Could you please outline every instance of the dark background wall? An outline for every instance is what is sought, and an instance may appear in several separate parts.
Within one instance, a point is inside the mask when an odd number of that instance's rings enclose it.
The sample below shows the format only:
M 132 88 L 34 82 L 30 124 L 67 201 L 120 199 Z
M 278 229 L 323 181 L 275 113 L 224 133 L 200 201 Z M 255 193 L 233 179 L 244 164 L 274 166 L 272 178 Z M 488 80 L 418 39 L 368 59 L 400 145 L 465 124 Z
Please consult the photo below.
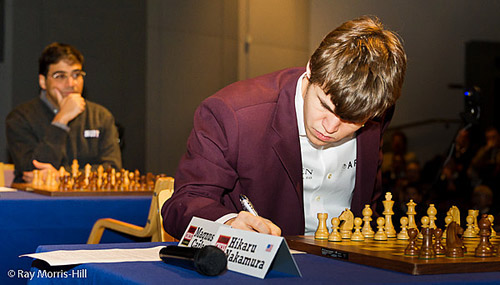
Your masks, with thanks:
M 463 90 L 449 89 L 449 83 L 467 84 L 472 80 L 490 90 L 499 90 L 497 47 L 487 53 L 480 50 L 478 55 L 485 55 L 466 71 L 466 44 L 472 42 L 500 43 L 500 2 L 456 0 L 433 1 L 367 0 L 187 0 L 183 1 L 165 0 L 89 0 L 2 0 L 4 5 L 4 60 L 0 65 L 0 161 L 6 161 L 4 118 L 14 106 L 37 95 L 37 59 L 44 46 L 53 41 L 64 41 L 77 46 L 86 55 L 86 97 L 108 107 L 125 130 L 124 168 L 174 174 L 179 159 L 185 150 L 185 142 L 192 126 L 192 116 L 196 107 L 202 100 L 229 83 L 289 66 L 305 65 L 308 57 L 325 34 L 346 20 L 366 14 L 377 15 L 387 27 L 398 32 L 402 36 L 409 60 L 405 85 L 392 124 L 393 128 L 436 119 L 451 123 L 418 124 L 404 129 L 409 137 L 409 146 L 424 162 L 437 153 L 445 152 L 454 135 L 460 121 L 459 113 L 464 110 Z M 490 108 L 484 115 L 498 122 L 498 116 L 494 111 L 499 104 L 494 95 L 486 95 L 481 103 Z
M 17 0 L 8 2 L 11 24 L 11 62 L 9 71 L 11 80 L 10 101 L 13 107 L 38 95 L 38 57 L 45 46 L 54 41 L 68 43 L 75 46 L 84 54 L 85 60 L 84 68 L 87 73 L 84 92 L 87 99 L 102 104 L 113 113 L 118 124 L 124 126 L 123 164 L 128 168 L 144 170 L 145 118 L 146 20 L 146 2 L 133 0 L 70 0 Z M 4 125 L 5 114 L 2 118 L 2 125 Z M 4 114 L 9 111 L 2 110 Z

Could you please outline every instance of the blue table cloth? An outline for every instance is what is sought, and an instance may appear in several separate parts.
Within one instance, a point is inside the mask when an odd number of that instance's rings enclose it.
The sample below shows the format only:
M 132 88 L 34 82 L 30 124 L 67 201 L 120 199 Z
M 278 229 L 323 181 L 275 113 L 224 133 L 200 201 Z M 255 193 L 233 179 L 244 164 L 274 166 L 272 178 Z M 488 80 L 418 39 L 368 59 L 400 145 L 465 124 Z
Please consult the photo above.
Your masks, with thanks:
M 29 270 L 31 266 L 31 260 L 27 258 L 18 258 L 19 254 L 34 253 L 39 245 L 56 244 L 79 244 L 86 243 L 92 227 L 97 219 L 109 217 L 135 224 L 141 226 L 145 225 L 151 201 L 151 195 L 131 196 L 53 197 L 22 191 L 15 192 L 0 192 L 0 284 L 10 284 L 14 283 L 25 284 L 26 280 L 8 277 L 9 270 Z M 105 243 L 114 242 L 129 242 L 134 241 L 127 237 L 110 231 L 105 231 L 101 242 Z
M 209 277 L 201 275 L 195 271 L 164 263 L 160 261 L 152 262 L 96 263 L 90 264 L 83 264 L 65 269 L 68 274 L 73 272 L 73 276 L 62 278 L 37 277 L 45 275 L 39 273 L 46 269 L 31 268 L 35 277 L 27 284 L 234 284 L 253 284 L 257 283 L 286 284 L 418 284 L 500 284 L 500 272 L 426 275 L 416 276 L 347 262 L 308 254 L 295 254 L 294 256 L 303 277 L 296 277 L 274 271 L 270 271 L 264 280 L 234 272 L 228 271 L 219 276 Z M 152 247 L 173 243 L 126 243 L 122 244 L 76 245 L 62 245 L 40 246 L 36 252 L 43 252 L 57 250 L 97 249 L 122 248 L 137 248 Z M 55 267 L 56 271 L 61 269 Z

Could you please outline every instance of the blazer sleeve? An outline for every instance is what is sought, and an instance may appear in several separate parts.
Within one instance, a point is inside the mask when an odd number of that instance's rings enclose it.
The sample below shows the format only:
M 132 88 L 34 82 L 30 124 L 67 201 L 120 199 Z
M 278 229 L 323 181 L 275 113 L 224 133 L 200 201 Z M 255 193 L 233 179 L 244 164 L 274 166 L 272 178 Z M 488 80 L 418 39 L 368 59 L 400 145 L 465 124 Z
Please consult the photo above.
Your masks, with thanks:
M 194 117 L 194 127 L 188 139 L 187 146 L 187 151 L 180 161 L 175 177 L 175 190 L 173 195 L 164 205 L 162 209 L 165 230 L 174 237 L 180 238 L 193 216 L 199 217 L 211 220 L 215 220 L 229 213 L 237 212 L 235 205 L 225 205 L 222 197 L 233 189 L 238 178 L 236 163 L 238 148 L 238 124 L 235 112 L 222 99 L 215 97 L 210 97 L 201 104 L 196 111 Z

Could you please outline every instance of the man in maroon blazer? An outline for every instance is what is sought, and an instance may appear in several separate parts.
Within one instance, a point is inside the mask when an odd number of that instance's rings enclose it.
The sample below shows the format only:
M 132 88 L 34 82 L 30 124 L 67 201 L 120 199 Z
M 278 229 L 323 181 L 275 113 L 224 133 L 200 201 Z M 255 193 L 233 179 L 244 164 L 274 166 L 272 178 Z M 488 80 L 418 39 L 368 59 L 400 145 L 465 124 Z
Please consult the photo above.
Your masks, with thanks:
M 162 208 L 165 230 L 176 238 L 181 237 L 193 216 L 221 222 L 238 228 L 276 235 L 310 234 L 316 227 L 316 212 L 328 212 L 330 217 L 337 216 L 347 206 L 359 217 L 365 204 L 373 205 L 380 194 L 381 139 L 392 116 L 395 102 L 400 97 L 406 66 L 406 56 L 400 41 L 394 33 L 383 29 L 377 18 L 362 17 L 345 23 L 327 35 L 310 59 L 306 68 L 291 68 L 232 84 L 203 101 L 195 113 L 193 130 L 188 140 L 186 153 L 181 160 L 175 178 L 175 192 Z M 252 202 L 259 215 L 253 215 L 243 209 L 239 200 L 240 194 L 246 195 Z

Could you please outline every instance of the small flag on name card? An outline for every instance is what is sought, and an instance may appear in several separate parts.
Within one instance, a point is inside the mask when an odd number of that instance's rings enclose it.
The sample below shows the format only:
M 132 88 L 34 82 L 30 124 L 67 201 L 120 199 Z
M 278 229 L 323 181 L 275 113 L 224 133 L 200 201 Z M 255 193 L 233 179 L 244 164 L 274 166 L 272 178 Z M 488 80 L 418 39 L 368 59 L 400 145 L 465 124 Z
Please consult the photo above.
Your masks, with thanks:
M 266 248 L 266 252 L 270 252 L 272 250 L 273 246 L 272 244 L 268 244 Z

